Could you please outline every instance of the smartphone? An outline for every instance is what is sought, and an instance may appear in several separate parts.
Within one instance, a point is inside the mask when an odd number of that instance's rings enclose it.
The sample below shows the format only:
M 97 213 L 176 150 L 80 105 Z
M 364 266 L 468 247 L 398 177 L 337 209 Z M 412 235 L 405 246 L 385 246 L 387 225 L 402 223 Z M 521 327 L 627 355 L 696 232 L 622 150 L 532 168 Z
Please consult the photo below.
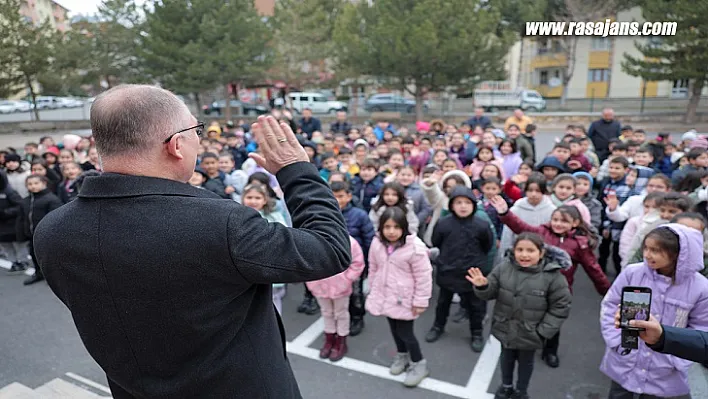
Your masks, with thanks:
M 643 331 L 643 328 L 631 327 L 629 325 L 629 320 L 643 320 L 648 321 L 651 309 L 652 290 L 647 287 L 641 287 L 627 286 L 622 289 L 622 293 L 620 311 L 621 315 L 620 320 L 620 327 L 624 329 L 639 331 Z

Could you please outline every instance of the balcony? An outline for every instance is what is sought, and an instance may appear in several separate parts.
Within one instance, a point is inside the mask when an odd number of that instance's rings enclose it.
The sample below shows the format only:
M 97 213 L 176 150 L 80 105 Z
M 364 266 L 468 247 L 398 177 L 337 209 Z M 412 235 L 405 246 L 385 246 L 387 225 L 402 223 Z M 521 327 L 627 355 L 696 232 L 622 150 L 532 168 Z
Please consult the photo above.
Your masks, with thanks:
M 564 53 L 544 53 L 538 52 L 541 54 L 536 56 L 531 59 L 530 65 L 532 69 L 537 69 L 559 67 L 564 67 L 567 63 L 567 59 Z
M 535 90 L 545 98 L 561 98 L 563 91 L 563 85 L 555 86 L 557 87 L 552 87 L 548 85 L 539 85 L 531 88 Z

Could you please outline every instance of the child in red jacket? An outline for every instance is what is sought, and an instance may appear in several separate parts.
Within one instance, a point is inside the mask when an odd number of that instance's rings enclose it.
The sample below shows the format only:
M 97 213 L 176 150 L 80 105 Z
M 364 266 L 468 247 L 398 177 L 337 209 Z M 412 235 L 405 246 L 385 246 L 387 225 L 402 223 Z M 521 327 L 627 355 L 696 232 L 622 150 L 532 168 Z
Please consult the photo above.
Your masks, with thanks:
M 568 284 L 572 291 L 574 275 L 578 265 L 582 266 L 594 284 L 597 291 L 604 296 L 610 285 L 593 252 L 596 243 L 595 236 L 583 220 L 577 208 L 573 206 L 564 205 L 556 209 L 552 214 L 550 222 L 539 226 L 533 226 L 526 223 L 513 213 L 508 211 L 508 205 L 501 196 L 489 200 L 497 210 L 502 223 L 509 227 L 516 235 L 525 232 L 532 232 L 540 235 L 548 245 L 556 246 L 566 251 L 573 261 L 573 266 L 560 272 L 568 279 Z M 559 361 L 557 354 L 559 339 L 559 334 L 547 341 L 542 356 L 550 367 L 558 367 Z

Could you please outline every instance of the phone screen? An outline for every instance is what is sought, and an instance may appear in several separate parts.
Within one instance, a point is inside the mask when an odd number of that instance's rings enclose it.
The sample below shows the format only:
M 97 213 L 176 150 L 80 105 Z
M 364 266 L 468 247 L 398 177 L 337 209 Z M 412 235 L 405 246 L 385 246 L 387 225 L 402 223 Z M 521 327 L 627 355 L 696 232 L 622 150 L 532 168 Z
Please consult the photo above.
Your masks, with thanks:
M 620 326 L 624 328 L 629 327 L 629 320 L 649 320 L 651 301 L 651 290 L 647 288 L 625 288 L 622 293 L 621 315 Z

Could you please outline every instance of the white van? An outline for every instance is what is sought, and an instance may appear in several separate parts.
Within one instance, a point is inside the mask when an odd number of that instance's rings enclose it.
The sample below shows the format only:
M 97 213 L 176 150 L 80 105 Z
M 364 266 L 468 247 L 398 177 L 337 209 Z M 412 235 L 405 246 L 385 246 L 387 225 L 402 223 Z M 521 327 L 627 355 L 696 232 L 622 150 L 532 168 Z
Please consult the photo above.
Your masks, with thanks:
M 289 98 L 290 104 L 294 111 L 301 113 L 303 109 L 308 108 L 314 113 L 322 114 L 323 113 L 334 113 L 340 110 L 347 111 L 347 104 L 340 101 L 330 101 L 324 94 L 316 92 L 293 92 L 288 94 Z
M 474 91 L 474 106 L 483 108 L 487 111 L 493 111 L 499 109 L 511 109 L 520 108 L 525 111 L 531 111 L 538 112 L 546 110 L 546 101 L 537 91 L 525 89 L 506 90 L 479 89 Z

